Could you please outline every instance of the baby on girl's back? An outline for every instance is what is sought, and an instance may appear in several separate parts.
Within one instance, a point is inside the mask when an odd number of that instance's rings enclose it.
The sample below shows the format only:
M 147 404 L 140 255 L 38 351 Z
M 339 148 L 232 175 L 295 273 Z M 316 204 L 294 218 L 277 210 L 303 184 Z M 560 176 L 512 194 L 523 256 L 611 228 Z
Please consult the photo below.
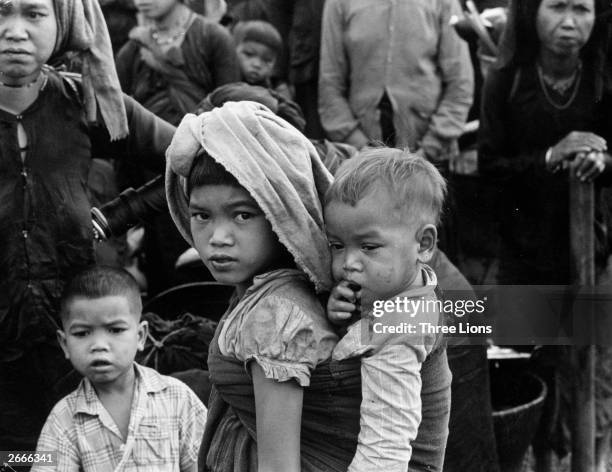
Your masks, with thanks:
M 330 316 L 338 318 L 357 308 L 350 302 L 359 297 L 365 321 L 372 301 L 400 296 L 434 298 L 435 274 L 425 265 L 436 244 L 436 223 L 445 193 L 445 182 L 428 162 L 395 150 L 372 151 L 386 157 L 366 156 L 346 165 L 330 191 L 332 179 L 310 142 L 288 123 L 271 113 L 266 107 L 250 102 L 230 103 L 200 116 L 186 115 L 169 149 L 166 186 L 170 211 L 182 235 L 194 246 L 217 281 L 234 285 L 236 292 L 212 342 L 208 361 L 213 388 L 199 466 L 218 471 L 298 471 L 407 470 L 408 462 L 418 470 L 440 470 L 446 441 L 451 382 L 445 352 L 438 337 L 375 339 L 373 344 L 363 342 L 357 322 L 339 342 L 318 297 L 332 288 L 331 267 L 337 284 L 330 300 Z M 331 247 L 331 259 L 323 219 L 323 198 Z M 346 289 L 349 281 L 361 285 L 357 293 Z M 374 418 L 384 422 L 383 429 L 373 425 Z M 427 317 L 437 324 L 437 312 Z
M 442 470 L 449 421 L 451 376 L 441 335 L 433 334 L 444 321 L 437 304 L 426 302 L 436 300 L 437 277 L 428 264 L 436 247 L 437 233 L 436 229 L 446 192 L 446 183 L 435 167 L 423 158 L 398 149 L 373 148 L 344 163 L 336 174 L 336 179 L 325 197 L 324 215 L 332 258 L 332 272 L 336 284 L 328 303 L 328 316 L 335 321 L 349 318 L 357 311 L 361 312 L 360 320 L 354 321 L 333 351 L 333 359 L 339 360 L 361 356 L 362 394 L 360 428 L 357 451 L 348 471 L 371 471 Z

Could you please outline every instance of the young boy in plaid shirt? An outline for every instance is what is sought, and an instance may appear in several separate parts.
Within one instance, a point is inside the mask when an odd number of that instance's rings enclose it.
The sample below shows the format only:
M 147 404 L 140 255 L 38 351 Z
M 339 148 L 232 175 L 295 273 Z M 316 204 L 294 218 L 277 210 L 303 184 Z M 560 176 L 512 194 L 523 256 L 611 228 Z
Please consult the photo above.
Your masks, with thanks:
M 61 313 L 63 329 L 58 331 L 58 339 L 66 357 L 84 378 L 76 390 L 56 404 L 45 423 L 38 442 L 37 451 L 57 451 L 57 464 L 54 469 L 47 464 L 32 471 L 105 471 L 196 471 L 198 454 L 208 410 L 185 384 L 134 362 L 136 352 L 143 349 L 148 330 L 146 321 L 141 321 L 142 304 L 137 284 L 127 272 L 106 267 L 94 267 L 79 273 L 67 287 L 62 302 Z

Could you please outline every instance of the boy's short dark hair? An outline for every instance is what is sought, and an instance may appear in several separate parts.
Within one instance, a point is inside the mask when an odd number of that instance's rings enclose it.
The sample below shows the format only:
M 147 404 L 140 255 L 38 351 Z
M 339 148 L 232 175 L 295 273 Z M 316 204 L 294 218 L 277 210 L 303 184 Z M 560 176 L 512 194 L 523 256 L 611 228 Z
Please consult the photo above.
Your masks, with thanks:
M 382 185 L 394 199 L 398 208 L 410 219 L 416 217 L 421 224 L 439 224 L 447 189 L 446 181 L 434 165 L 422 157 L 400 149 L 380 147 L 381 148 L 367 148 L 356 156 L 345 161 L 336 172 L 334 182 L 325 195 L 325 206 L 334 200 L 354 206 L 378 186 Z
M 242 188 L 242 187 L 233 175 L 228 172 L 223 166 L 215 161 L 215 160 L 203 150 L 195 159 L 187 181 L 187 195 L 191 195 L 192 190 L 196 187 L 207 185 L 227 185 Z
M 247 41 L 251 41 L 263 44 L 270 48 L 275 53 L 277 57 L 281 54 L 283 46 L 282 37 L 276 28 L 268 22 L 259 20 L 248 21 L 240 22 L 234 27 L 233 34 L 236 45 Z
M 105 266 L 92 266 L 81 271 L 76 274 L 65 287 L 61 300 L 61 308 L 60 313 L 63 322 L 67 319 L 71 302 L 77 298 L 85 298 L 92 299 L 101 298 L 109 296 L 123 296 L 128 300 L 131 310 L 140 316 L 142 311 L 142 305 L 139 286 L 135 280 L 126 270 Z

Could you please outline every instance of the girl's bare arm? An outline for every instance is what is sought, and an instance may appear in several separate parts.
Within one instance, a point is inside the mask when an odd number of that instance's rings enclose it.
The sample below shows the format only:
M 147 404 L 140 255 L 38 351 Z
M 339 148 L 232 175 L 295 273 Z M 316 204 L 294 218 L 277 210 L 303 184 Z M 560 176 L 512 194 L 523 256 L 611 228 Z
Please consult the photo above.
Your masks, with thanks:
M 258 472 L 300 472 L 300 437 L 303 396 L 303 390 L 295 381 L 279 382 L 266 378 L 262 369 L 256 362 L 252 362 L 250 368 L 253 381 L 256 410 L 257 443 L 258 457 Z

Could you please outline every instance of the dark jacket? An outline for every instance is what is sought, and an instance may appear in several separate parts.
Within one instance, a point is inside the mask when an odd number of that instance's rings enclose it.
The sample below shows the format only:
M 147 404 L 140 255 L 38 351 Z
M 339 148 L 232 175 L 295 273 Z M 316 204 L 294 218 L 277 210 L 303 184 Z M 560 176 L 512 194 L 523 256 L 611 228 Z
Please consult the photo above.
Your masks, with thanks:
M 569 189 L 567 172 L 552 173 L 546 168 L 545 157 L 547 150 L 572 131 L 591 131 L 612 142 L 611 95 L 607 92 L 597 99 L 593 67 L 585 62 L 573 99 L 565 106 L 553 106 L 544 94 L 534 65 L 513 69 L 492 70 L 484 86 L 479 138 L 479 164 L 481 172 L 490 178 L 498 179 L 498 211 L 502 242 L 501 264 L 505 267 L 518 259 L 529 273 L 515 274 L 514 280 L 507 283 L 533 283 L 535 273 L 542 273 L 540 283 L 567 283 L 569 279 Z M 599 196 L 601 185 L 610 183 L 612 171 L 608 169 L 595 181 Z M 596 211 L 604 229 L 603 215 L 599 206 Z M 600 246 L 601 257 L 607 255 L 608 250 Z
M 174 125 L 178 125 L 185 114 L 192 111 L 199 101 L 218 86 L 239 80 L 239 70 L 232 37 L 225 28 L 197 14 L 186 32 L 180 47 L 170 49 L 165 54 L 150 36 L 150 29 L 143 27 L 135 28 L 130 34 L 131 39 L 119 52 L 116 59 L 118 76 L 123 90 L 152 112 Z M 141 49 L 149 50 L 157 62 L 154 69 L 143 57 Z
M 111 143 L 106 129 L 86 123 L 80 99 L 80 88 L 77 81 L 49 71 L 47 83 L 37 100 L 19 116 L 0 110 L 0 347 L 0 360 L 16 358 L 30 346 L 44 339 L 54 339 L 58 323 L 58 301 L 65 283 L 76 271 L 94 262 L 93 237 L 90 214 L 90 194 L 86 184 L 92 157 L 106 157 L 140 159 L 154 171 L 163 172 L 164 154 L 175 129 L 156 117 L 129 98 L 125 97 L 130 133 L 129 138 Z M 18 123 L 22 124 L 28 137 L 27 154 L 22 162 L 17 136 Z

